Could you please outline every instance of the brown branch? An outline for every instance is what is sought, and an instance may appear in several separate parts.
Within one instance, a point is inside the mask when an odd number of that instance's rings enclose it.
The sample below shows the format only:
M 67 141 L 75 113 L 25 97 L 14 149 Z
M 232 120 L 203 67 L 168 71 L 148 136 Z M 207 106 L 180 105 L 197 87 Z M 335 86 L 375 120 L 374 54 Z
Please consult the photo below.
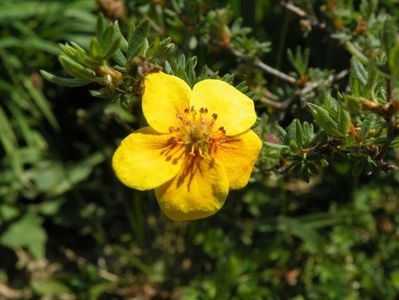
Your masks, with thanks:
M 327 25 L 323 22 L 321 22 L 314 16 L 309 16 L 305 11 L 300 8 L 296 6 L 292 3 L 290 2 L 282 1 L 281 4 L 284 7 L 288 10 L 300 17 L 309 21 L 311 25 L 322 29 L 327 29 Z
M 283 2 L 282 4 L 285 8 L 289 10 L 295 14 L 303 18 L 308 18 L 308 17 L 305 11 L 304 11 L 293 4 L 291 3 L 287 3 Z
M 330 85 L 335 81 L 341 80 L 342 79 L 348 75 L 349 71 L 347 70 L 343 70 L 337 74 L 331 75 L 324 80 L 312 82 L 308 83 L 303 89 L 299 91 L 299 96 L 302 98 L 307 98 L 306 96 L 312 92 L 316 89 L 322 86 L 326 86 Z
M 253 63 L 253 65 L 259 68 L 267 73 L 276 77 L 290 84 L 295 85 L 297 84 L 297 80 L 295 78 L 288 75 L 278 70 L 271 67 L 260 60 L 259 59 L 255 59 Z
M 267 73 L 276 77 L 283 81 L 284 81 L 292 85 L 296 85 L 297 84 L 297 80 L 293 77 L 286 74 L 270 66 L 263 62 L 258 58 L 254 58 L 246 57 L 245 55 L 233 48 L 229 48 L 230 52 L 237 58 L 249 62 L 256 67 L 260 68 L 262 70 Z

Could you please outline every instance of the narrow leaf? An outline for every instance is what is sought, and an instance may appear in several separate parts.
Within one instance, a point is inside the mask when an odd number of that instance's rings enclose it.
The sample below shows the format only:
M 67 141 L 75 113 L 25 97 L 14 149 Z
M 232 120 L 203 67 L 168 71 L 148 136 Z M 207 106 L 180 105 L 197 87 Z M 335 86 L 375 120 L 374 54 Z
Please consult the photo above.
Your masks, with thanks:
M 351 60 L 351 64 L 353 73 L 363 86 L 366 86 L 368 81 L 368 72 L 360 61 L 353 57 Z
M 27 91 L 30 95 L 36 105 L 40 110 L 52 126 L 53 128 L 58 129 L 59 129 L 59 125 L 57 120 L 51 109 L 50 105 L 48 101 L 42 93 L 42 92 L 35 87 L 30 79 L 26 79 L 24 82 L 24 85 Z
M 93 81 L 95 80 L 96 75 L 94 71 L 90 69 L 83 66 L 67 56 L 61 55 L 59 58 L 61 64 L 68 73 L 73 76 L 84 80 Z
M 91 81 L 74 78 L 65 78 L 56 76 L 50 73 L 43 70 L 40 70 L 41 75 L 47 80 L 58 85 L 68 87 L 77 87 L 86 85 L 90 83 L 90 82 Z
M 130 62 L 134 57 L 138 55 L 145 40 L 148 32 L 149 26 L 149 22 L 146 18 L 146 20 L 141 21 L 134 30 L 131 35 L 129 39 L 129 43 L 127 53 L 127 60 Z

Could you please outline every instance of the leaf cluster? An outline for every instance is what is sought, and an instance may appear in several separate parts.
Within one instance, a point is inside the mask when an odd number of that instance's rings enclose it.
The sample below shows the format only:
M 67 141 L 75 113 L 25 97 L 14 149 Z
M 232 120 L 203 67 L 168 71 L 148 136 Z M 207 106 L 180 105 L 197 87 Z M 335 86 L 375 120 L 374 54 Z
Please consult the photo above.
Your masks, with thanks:
M 178 299 L 398 299 L 399 291 L 397 224 L 398 218 L 399 172 L 394 169 L 398 158 L 397 85 L 398 48 L 397 41 L 398 8 L 395 1 L 291 1 L 297 10 L 289 10 L 284 2 L 258 0 L 252 1 L 214 1 L 197 0 L 193 1 L 125 1 L 127 17 L 116 22 L 98 18 L 94 0 L 61 1 L 9 0 L 0 3 L 0 70 L 0 143 L 1 160 L 0 193 L 0 263 L 1 299 L 6 291 L 14 293 L 16 299 L 48 298 L 117 299 L 139 298 Z M 113 175 L 109 162 L 120 140 L 141 124 L 139 105 L 144 75 L 160 69 L 185 79 L 190 85 L 207 78 L 222 78 L 253 98 L 259 119 L 254 128 L 265 143 L 249 185 L 243 190 L 231 192 L 221 212 L 210 219 L 186 224 L 169 222 L 161 213 L 152 195 L 123 188 Z M 41 81 L 40 68 L 44 77 L 52 82 Z

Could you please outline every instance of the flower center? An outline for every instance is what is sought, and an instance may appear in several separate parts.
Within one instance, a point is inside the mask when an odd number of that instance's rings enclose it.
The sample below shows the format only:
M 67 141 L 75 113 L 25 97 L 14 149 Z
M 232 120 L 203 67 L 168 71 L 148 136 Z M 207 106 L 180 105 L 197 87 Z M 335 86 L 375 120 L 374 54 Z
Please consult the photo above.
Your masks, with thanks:
M 183 113 L 177 112 L 176 115 L 179 121 L 179 127 L 170 127 L 170 132 L 174 135 L 173 142 L 180 144 L 184 144 L 190 155 L 195 156 L 202 156 L 206 153 L 210 153 L 217 144 L 223 142 L 225 135 L 225 131 L 223 127 L 221 127 L 215 130 L 214 125 L 217 118 L 217 113 L 209 114 L 207 108 L 200 108 L 198 112 L 193 106 L 190 109 L 186 108 Z

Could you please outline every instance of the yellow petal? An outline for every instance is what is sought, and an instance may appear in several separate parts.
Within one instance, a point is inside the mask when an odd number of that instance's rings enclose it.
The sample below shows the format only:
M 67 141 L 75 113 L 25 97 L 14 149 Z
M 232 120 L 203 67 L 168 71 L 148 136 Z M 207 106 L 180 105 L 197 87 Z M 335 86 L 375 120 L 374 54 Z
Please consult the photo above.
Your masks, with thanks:
M 215 128 L 224 127 L 227 135 L 231 136 L 239 134 L 249 129 L 256 122 L 256 115 L 253 101 L 248 97 L 229 84 L 220 80 L 208 79 L 199 82 L 194 86 L 190 105 L 198 109 L 205 106 L 211 114 L 216 113 L 217 117 Z
M 212 158 L 195 159 L 191 157 L 187 157 L 183 167 L 177 176 L 170 181 L 161 186 L 155 190 L 156 197 L 161 208 L 170 219 L 177 221 L 193 220 L 207 217 L 217 212 L 223 205 L 228 193 L 229 186 L 225 171 L 222 165 Z
M 152 189 L 159 186 L 168 181 L 176 175 L 182 166 L 182 151 L 184 150 L 180 145 L 175 147 L 170 142 L 171 135 L 165 134 L 159 134 L 147 126 L 129 135 L 123 140 L 113 156 L 112 165 L 115 173 L 119 180 L 127 186 L 135 189 L 142 190 Z
M 178 124 L 178 120 L 176 117 L 176 112 L 182 112 L 189 107 L 189 101 L 191 93 L 190 87 L 181 79 L 175 76 L 169 75 L 162 72 L 148 74 L 145 79 L 145 88 L 142 100 L 142 105 L 143 113 L 149 125 L 155 130 L 161 133 L 168 133 L 171 126 L 174 127 Z
M 254 165 L 262 147 L 262 143 L 258 136 L 251 130 L 250 130 L 242 134 L 234 137 L 230 137 L 226 142 L 218 145 L 215 151 L 214 157 L 224 166 L 229 182 L 231 189 L 239 189 L 244 187 L 248 182 Z

